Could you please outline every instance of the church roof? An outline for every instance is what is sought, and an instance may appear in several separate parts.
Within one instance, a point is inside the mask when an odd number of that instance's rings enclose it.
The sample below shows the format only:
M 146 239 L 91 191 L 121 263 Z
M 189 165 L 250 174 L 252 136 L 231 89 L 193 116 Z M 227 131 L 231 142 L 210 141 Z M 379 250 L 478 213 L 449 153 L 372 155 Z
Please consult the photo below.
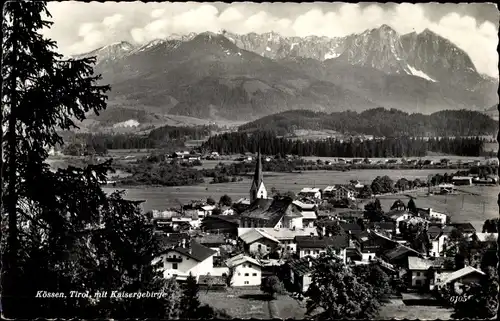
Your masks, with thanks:
M 258 190 L 259 187 L 263 181 L 262 165 L 260 149 L 259 147 L 257 158 L 255 171 L 252 184 L 252 189 L 254 189 Z
M 248 209 L 244 211 L 241 215 L 242 218 L 249 218 L 262 220 L 267 222 L 264 227 L 273 227 L 279 222 L 281 218 L 285 216 L 291 218 L 295 218 L 302 217 L 299 210 L 293 205 L 293 199 L 285 197 L 281 198 L 271 199 L 257 199 L 252 203 Z

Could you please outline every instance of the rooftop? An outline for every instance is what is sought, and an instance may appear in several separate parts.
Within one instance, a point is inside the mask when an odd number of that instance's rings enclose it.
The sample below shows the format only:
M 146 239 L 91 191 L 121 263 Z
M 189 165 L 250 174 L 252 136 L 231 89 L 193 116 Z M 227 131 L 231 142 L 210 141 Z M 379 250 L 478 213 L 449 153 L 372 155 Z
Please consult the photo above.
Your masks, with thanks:
M 409 258 L 408 256 L 408 266 L 409 270 L 425 270 L 425 271 L 434 266 L 434 265 L 433 261 L 417 257 L 410 256 Z
M 225 239 L 224 235 L 220 234 L 207 234 L 200 237 L 195 238 L 196 241 L 201 244 L 207 244 L 214 245 L 223 244 L 225 243 Z
M 310 273 L 313 269 L 313 268 L 319 264 L 319 260 L 312 258 L 308 256 L 303 258 L 290 261 L 289 264 L 290 267 L 296 274 L 301 275 L 306 275 Z
M 185 233 L 164 233 L 162 234 L 156 235 L 155 237 L 159 243 L 161 249 L 170 248 L 173 246 L 177 246 L 184 238 L 187 242 L 190 238 L 189 234 Z
M 302 211 L 301 213 L 303 218 L 306 219 L 317 219 L 317 216 L 315 211 Z
M 465 276 L 473 273 L 477 273 L 484 276 L 485 274 L 484 272 L 471 266 L 467 266 L 463 268 L 447 275 L 444 280 L 443 280 L 439 283 L 436 285 L 443 285 L 453 281 L 461 278 Z
M 245 233 L 240 235 L 239 237 L 244 243 L 249 244 L 250 244 L 262 238 L 265 238 L 277 243 L 280 243 L 279 240 L 265 232 L 265 231 L 259 228 L 253 228 L 251 229 Z
M 341 236 L 322 237 L 316 236 L 295 236 L 295 242 L 297 243 L 297 247 L 302 249 L 311 248 L 326 248 L 331 247 L 337 249 L 342 249 L 347 248 L 349 244 L 349 240 L 347 235 L 343 235 Z
M 201 262 L 213 255 L 216 254 L 216 251 L 204 246 L 193 240 L 191 240 L 188 247 L 177 246 L 171 249 L 170 250 L 177 252 L 193 259 L 199 262 Z M 164 252 L 168 252 L 170 249 L 166 249 Z
M 249 262 L 255 265 L 260 266 L 262 265 L 255 259 L 251 257 L 247 256 L 243 254 L 239 254 L 231 258 L 226 261 L 226 265 L 229 267 L 234 267 L 246 262 Z
M 316 204 L 310 204 L 302 202 L 300 200 L 296 200 L 292 203 L 301 209 L 305 210 L 308 209 L 314 209 L 316 206 Z
M 391 230 L 395 228 L 396 226 L 395 222 L 372 222 L 368 224 L 369 228 L 373 228 L 377 227 L 384 230 Z
M 344 222 L 340 223 L 340 225 L 343 230 L 347 232 L 350 231 L 361 231 L 362 229 L 363 228 L 359 225 L 355 223 L 347 223 Z
M 335 191 L 337 189 L 336 186 L 327 186 L 323 191 L 323 192 L 327 192 L 327 193 Z
M 310 228 L 309 226 L 305 228 L 292 230 L 294 229 L 284 228 L 277 229 L 271 228 L 238 228 L 238 235 L 242 235 L 254 229 L 257 229 L 273 237 L 278 240 L 293 240 L 297 236 L 308 236 L 312 234 L 317 236 L 317 229 L 314 227 Z
M 422 256 L 419 252 L 409 247 L 399 244 L 396 248 L 389 250 L 383 254 L 390 261 L 402 256 L 407 255 L 418 256 L 416 257 Z
M 265 227 L 274 227 L 280 220 L 284 216 L 292 218 L 297 218 L 302 217 L 299 210 L 294 206 L 292 206 L 293 200 L 287 197 L 275 199 L 257 199 L 250 205 L 248 209 L 244 211 L 241 215 L 242 218 L 250 218 L 264 220 L 266 221 Z

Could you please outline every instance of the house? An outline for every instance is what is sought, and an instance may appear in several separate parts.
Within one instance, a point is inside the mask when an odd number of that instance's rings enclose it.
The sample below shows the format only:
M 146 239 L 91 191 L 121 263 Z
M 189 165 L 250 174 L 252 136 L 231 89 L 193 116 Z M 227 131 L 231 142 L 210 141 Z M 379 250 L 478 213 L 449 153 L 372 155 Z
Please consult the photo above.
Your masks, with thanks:
M 429 254 L 432 257 L 439 257 L 445 255 L 444 251 L 453 227 L 449 226 L 442 227 L 434 226 L 430 226 L 427 231 L 432 245 Z
M 380 249 L 380 244 L 373 244 L 373 240 L 371 237 L 370 231 L 365 231 L 353 235 L 353 242 L 358 254 L 361 258 L 361 260 L 366 262 L 370 261 L 375 258 L 376 254 Z
M 293 203 L 299 210 L 302 216 L 302 226 L 305 227 L 313 227 L 315 222 L 317 219 L 317 205 L 315 204 L 307 204 L 302 202 L 298 200 L 294 200 Z
M 471 177 L 458 176 L 454 176 L 453 178 L 452 176 L 452 183 L 455 185 L 472 185 L 472 182 L 473 178 Z
M 170 219 L 174 216 L 180 215 L 179 214 L 179 212 L 171 210 L 161 211 L 156 210 L 152 210 L 153 218 L 154 219 Z
M 408 267 L 409 287 L 416 288 L 425 288 L 423 287 L 430 288 L 431 284 L 430 280 L 434 278 L 433 272 L 429 269 L 435 265 L 433 261 L 414 256 L 410 256 L 408 259 Z
M 362 184 L 358 181 L 360 180 L 351 180 L 350 182 L 350 186 L 356 190 L 359 190 L 363 188 L 364 186 L 364 184 Z
M 442 194 L 452 194 L 456 192 L 455 185 L 451 184 L 440 184 L 439 186 L 438 184 L 439 193 Z
M 197 211 L 189 211 L 189 212 L 184 215 L 186 215 L 191 218 L 191 222 L 190 220 L 189 223 L 193 229 L 199 229 L 201 226 L 202 218 L 198 213 Z
M 498 166 L 500 165 L 499 163 L 499 159 L 497 158 L 490 158 L 486 160 L 485 164 L 488 165 Z
M 278 240 L 283 247 L 283 249 L 292 253 L 296 253 L 297 247 L 295 241 L 295 236 L 317 236 L 318 234 L 316 227 L 304 227 L 303 229 L 294 229 L 296 230 L 285 228 L 276 229 L 272 228 L 258 228 L 258 230 L 262 231 L 273 237 Z M 239 228 L 238 231 L 239 235 L 243 235 L 254 228 Z
M 184 155 L 182 158 L 183 161 L 188 162 L 193 162 L 197 160 L 201 160 L 201 155 L 197 154 L 191 154 L 187 155 Z
M 209 215 L 211 216 L 204 217 L 201 223 L 201 229 L 206 232 L 213 233 L 219 233 L 228 234 L 236 239 L 238 235 L 238 228 L 240 223 L 239 221 L 239 217 L 235 216 L 225 215 Z
M 262 277 L 262 267 L 260 263 L 255 259 L 243 254 L 240 254 L 227 260 L 226 263 L 228 267 L 231 271 L 230 273 L 231 277 L 231 285 L 236 287 L 243 286 L 260 286 Z
M 411 218 L 413 215 L 407 210 L 403 210 L 398 209 L 387 212 L 386 215 L 391 221 L 395 222 L 396 226 L 396 234 L 399 235 L 400 233 L 399 227 L 402 222 L 407 220 Z
M 419 208 L 418 211 L 419 216 L 427 220 L 432 223 L 438 223 L 444 226 L 447 222 L 448 217 L 446 214 L 435 211 L 431 208 L 425 208 L 423 209 Z
M 307 227 L 311 228 L 314 227 L 315 223 L 317 220 L 317 218 L 316 211 L 303 211 L 301 212 L 302 216 L 302 225 L 304 228 Z
M 356 223 L 340 222 L 340 226 L 346 233 L 347 234 L 357 233 L 358 235 L 361 231 L 362 233 L 362 227 L 358 224 Z
M 217 252 L 217 256 L 219 253 L 219 247 L 223 245 L 227 244 L 226 239 L 223 234 L 205 234 L 205 235 L 193 238 L 198 243 L 211 249 Z
M 395 247 L 396 242 L 389 239 L 381 236 L 381 235 L 370 230 L 366 230 L 358 234 L 353 234 L 353 242 L 356 250 L 362 261 L 368 262 L 373 260 L 376 256 L 380 254 L 383 249 L 389 249 Z
M 203 205 L 205 206 L 201 206 L 198 210 L 198 214 L 202 217 L 205 217 L 211 215 L 212 215 L 213 210 L 217 207 L 214 205 Z
M 284 265 L 284 269 L 288 273 L 286 282 L 290 284 L 289 285 L 295 292 L 304 293 L 307 291 L 312 281 L 311 274 L 314 268 L 319 262 L 311 257 L 310 256 L 299 259 L 292 260 Z
M 216 253 L 215 251 L 198 243 L 193 240 L 189 241 L 184 240 L 179 246 L 173 246 L 162 251 L 153 262 L 153 264 L 160 262 L 164 263 L 162 268 L 164 277 L 169 278 L 176 277 L 177 280 L 186 280 L 190 273 L 198 280 L 198 276 L 201 275 L 213 274 L 213 258 Z
M 326 237 L 314 236 L 295 236 L 295 242 L 297 245 L 297 252 L 300 259 L 306 256 L 310 256 L 316 259 L 322 253 L 326 253 L 327 249 L 331 248 L 338 257 L 341 258 L 343 263 L 346 264 L 346 249 L 349 245 L 349 239 L 347 235 L 343 235 L 339 236 L 330 236 Z
M 340 158 L 338 159 L 337 160 L 337 164 L 341 164 L 344 165 L 342 164 L 347 164 L 346 160 L 341 158 Z
M 321 194 L 321 190 L 318 188 L 304 188 L 297 194 L 300 196 L 306 197 L 314 199 L 321 199 L 322 195 Z
M 277 249 L 280 242 L 279 240 L 265 232 L 263 229 L 254 228 L 241 235 L 239 235 L 239 239 L 243 244 L 244 249 L 246 253 L 258 253 L 263 255 L 263 256 L 275 251 Z
M 175 158 L 184 158 L 184 156 L 189 156 L 190 154 L 190 152 L 188 151 L 177 151 L 173 153 L 172 157 Z
M 382 259 L 393 266 L 397 266 L 401 268 L 408 268 L 407 264 L 409 257 L 418 257 L 423 258 L 423 255 L 417 251 L 407 246 L 399 244 L 394 248 L 384 252 L 381 256 Z
M 302 222 L 302 215 L 298 208 L 293 204 L 293 200 L 288 197 L 280 197 L 282 198 L 268 199 L 257 198 L 241 215 L 241 227 L 260 227 L 283 228 L 294 228 L 299 229 L 303 227 Z
M 232 208 L 228 206 L 222 206 L 220 207 L 221 213 L 221 215 L 226 216 L 230 216 L 235 215 L 235 210 Z
M 338 209 L 336 210 L 337 218 L 341 221 L 343 221 L 353 223 L 357 223 L 359 219 L 363 219 L 364 217 L 364 211 L 360 210 L 354 210 L 348 209 L 344 210 L 342 209 Z
M 250 205 L 250 199 L 246 198 L 242 198 L 234 202 L 232 207 L 236 213 L 240 214 L 241 213 L 245 211 Z
M 370 222 L 367 227 L 375 231 L 382 231 L 382 232 L 387 234 L 392 237 L 396 234 L 396 223 L 394 222 Z
M 455 289 L 460 288 L 464 285 L 467 284 L 479 282 L 485 275 L 484 272 L 471 266 L 465 266 L 464 268 L 442 276 L 436 280 L 435 286 L 439 289 L 449 284 L 455 284 Z
M 181 243 L 183 239 L 188 241 L 190 238 L 189 234 L 185 233 L 162 233 L 155 235 L 155 237 L 159 243 L 160 247 L 160 248 L 165 249 L 181 245 Z
M 192 217 L 181 216 L 171 217 L 171 225 L 174 230 L 178 230 L 188 225 L 192 228 L 194 228 L 192 224 Z
M 351 200 L 355 200 L 355 191 L 354 191 L 349 187 L 341 185 L 338 185 L 334 187 L 335 189 L 330 193 L 333 195 L 332 198 L 337 201 L 346 200 L 346 199 Z
M 327 186 L 327 187 L 323 189 L 323 191 L 322 195 L 323 199 L 329 199 L 334 197 L 335 195 L 336 186 Z

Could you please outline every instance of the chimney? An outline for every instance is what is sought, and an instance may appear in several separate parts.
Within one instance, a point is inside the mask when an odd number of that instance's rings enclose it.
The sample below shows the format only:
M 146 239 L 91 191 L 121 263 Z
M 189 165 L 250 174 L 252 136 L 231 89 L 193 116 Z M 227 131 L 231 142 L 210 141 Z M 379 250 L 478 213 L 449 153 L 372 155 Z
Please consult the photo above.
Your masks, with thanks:
M 309 268 L 312 268 L 312 262 L 310 259 L 308 263 L 309 264 Z
M 186 241 L 183 237 L 182 242 L 182 247 L 185 248 L 186 248 Z

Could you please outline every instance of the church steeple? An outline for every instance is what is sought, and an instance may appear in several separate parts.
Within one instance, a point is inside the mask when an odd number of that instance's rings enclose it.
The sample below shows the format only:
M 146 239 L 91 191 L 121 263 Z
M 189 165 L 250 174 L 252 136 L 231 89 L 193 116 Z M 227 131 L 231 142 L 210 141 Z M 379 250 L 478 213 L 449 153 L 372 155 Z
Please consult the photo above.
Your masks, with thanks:
M 260 150 L 259 146 L 257 155 L 256 166 L 252 184 L 250 191 L 250 201 L 252 202 L 256 200 L 258 198 L 267 198 L 267 191 L 265 187 L 263 182 L 262 163 Z

